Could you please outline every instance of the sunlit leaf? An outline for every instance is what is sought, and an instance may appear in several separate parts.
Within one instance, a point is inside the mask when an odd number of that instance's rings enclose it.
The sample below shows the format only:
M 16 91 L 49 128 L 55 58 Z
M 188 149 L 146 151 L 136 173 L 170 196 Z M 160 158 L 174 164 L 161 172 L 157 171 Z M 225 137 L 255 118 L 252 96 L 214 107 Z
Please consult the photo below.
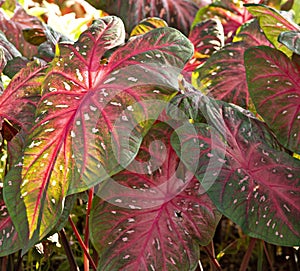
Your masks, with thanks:
M 154 29 L 163 27 L 167 27 L 168 25 L 165 21 L 157 17 L 151 17 L 143 20 L 137 25 L 134 27 L 130 34 L 130 38 L 131 37 L 139 35 L 144 34 Z
M 300 22 L 300 5 L 299 1 L 294 1 L 294 3 L 292 9 L 294 11 L 295 17 L 295 21 L 298 25 Z
M 257 47 L 246 50 L 245 57 L 245 64 L 247 72 L 247 79 L 251 96 L 258 112 L 278 137 L 281 143 L 294 152 L 300 153 L 300 106 L 300 85 L 299 81 L 300 75 L 300 70 L 298 66 L 285 55 L 281 52 L 275 49 L 268 47 Z M 270 109 L 272 114 L 268 113 Z
M 291 50 L 289 49 L 278 41 L 278 38 L 281 32 L 290 31 L 299 31 L 300 27 L 295 23 L 290 20 L 278 11 L 273 8 L 263 5 L 246 4 L 246 7 L 252 14 L 258 18 L 260 26 L 264 32 L 265 35 L 276 48 L 282 51 L 289 56 L 292 54 Z
M 198 264 L 199 252 L 199 244 L 204 245 L 210 242 L 220 217 L 214 206 L 201 187 L 197 179 L 185 169 L 176 155 L 169 142 L 173 129 L 165 123 L 159 123 L 153 127 L 144 139 L 141 150 L 136 159 L 129 167 L 101 185 L 100 191 L 94 201 L 91 216 L 90 228 L 92 241 L 100 256 L 98 270 L 176 270 L 181 271 L 194 270 Z
M 169 100 L 176 92 L 177 76 L 192 53 L 192 45 L 179 31 L 168 28 L 156 29 L 142 36 L 137 37 L 115 51 L 108 60 L 103 58 L 107 50 L 123 44 L 125 36 L 125 31 L 121 20 L 116 17 L 104 17 L 103 19 L 95 21 L 91 27 L 83 33 L 75 44 L 65 43 L 59 44 L 59 54 L 51 64 L 44 80 L 42 97 L 37 110 L 36 125 L 30 135 L 24 156 L 23 179 L 21 190 L 25 203 L 29 221 L 29 239 L 36 231 L 40 239 L 51 230 L 61 213 L 64 197 L 69 194 L 85 190 L 99 183 L 111 175 L 118 172 L 131 162 L 137 152 L 143 137 L 162 110 L 164 104 L 159 101 Z M 143 101 L 149 100 L 148 106 Z

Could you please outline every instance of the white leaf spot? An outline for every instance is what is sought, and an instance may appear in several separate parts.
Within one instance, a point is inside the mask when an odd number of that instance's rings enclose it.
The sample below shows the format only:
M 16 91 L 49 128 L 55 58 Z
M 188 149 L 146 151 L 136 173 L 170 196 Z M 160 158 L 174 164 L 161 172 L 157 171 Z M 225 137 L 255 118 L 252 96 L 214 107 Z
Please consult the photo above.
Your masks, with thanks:
M 286 204 L 283 204 L 283 206 L 286 210 L 287 212 L 291 212 L 291 211 Z
M 137 78 L 133 77 L 128 77 L 128 81 L 137 82 L 139 80 Z
M 114 81 L 115 79 L 116 81 L 116 77 L 110 77 L 112 78 L 108 78 L 105 82 L 104 80 L 103 84 L 107 84 Z
M 61 105 L 57 105 L 54 107 L 59 108 L 67 108 L 70 106 L 63 104 L 59 104 Z
M 56 129 L 53 128 L 47 128 L 49 129 L 45 129 L 44 133 L 45 131 L 45 133 L 52 132 Z
M 117 106 L 121 106 L 121 103 L 115 102 L 110 102 L 111 105 Z
M 95 112 L 97 109 L 98 108 L 91 105 L 90 108 L 91 111 Z
M 132 112 L 133 111 L 134 111 L 132 106 L 131 105 L 127 107 L 128 110 Z M 299 115 L 299 117 L 300 117 L 300 116 Z
M 65 89 L 69 91 L 70 89 L 71 91 L 71 86 L 66 82 L 63 81 L 63 82 Z
M 106 151 L 106 146 L 102 141 L 100 144 L 104 151 L 105 149 Z
M 90 117 L 88 113 L 86 113 L 84 114 L 84 118 L 86 121 L 90 120 Z
M 83 77 L 79 69 L 74 70 L 76 71 L 77 79 L 78 77 L 79 81 L 81 81 L 82 82 L 84 78 Z

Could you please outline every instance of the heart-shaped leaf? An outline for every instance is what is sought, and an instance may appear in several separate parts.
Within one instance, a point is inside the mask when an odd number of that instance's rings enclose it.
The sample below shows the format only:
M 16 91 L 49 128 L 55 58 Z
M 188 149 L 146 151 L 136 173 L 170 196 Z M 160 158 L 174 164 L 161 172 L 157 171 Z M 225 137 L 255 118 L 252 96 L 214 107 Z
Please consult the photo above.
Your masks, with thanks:
M 251 21 L 240 29 L 236 39 L 239 41 L 227 45 L 220 50 L 214 53 L 200 68 L 195 71 L 195 75 L 198 88 L 203 92 L 210 95 L 215 98 L 221 100 L 239 105 L 245 108 L 249 108 L 251 105 L 248 89 L 243 56 L 246 48 L 256 45 L 268 45 L 270 44 L 259 30 L 257 27 L 257 22 Z
M 278 50 L 265 46 L 250 48 L 245 52 L 245 63 L 247 75 L 247 79 L 250 93 L 258 112 L 275 133 L 282 144 L 294 152 L 300 153 L 300 106 L 300 85 L 299 81 L 300 77 L 300 72 L 299 65 L 297 65 L 284 54 Z M 270 114 L 270 109 L 273 114 Z
M 223 135 L 220 134 L 219 143 L 212 145 L 212 137 L 210 132 L 221 127 L 214 127 L 214 122 L 210 126 L 203 124 L 195 124 L 195 128 L 198 132 L 196 137 L 186 132 L 185 126 L 179 129 L 176 134 L 180 133 L 181 144 L 175 136 L 173 139 L 173 146 L 178 154 L 183 147 L 193 155 L 194 149 L 201 148 L 200 155 L 192 160 L 184 161 L 188 168 L 197 164 L 196 176 L 201 182 L 206 181 L 207 175 L 211 176 L 209 189 L 207 192 L 220 211 L 240 226 L 250 236 L 262 239 L 273 244 L 291 246 L 300 244 L 300 224 L 297 218 L 300 214 L 300 179 L 300 161 L 281 151 L 276 146 L 276 140 L 263 123 L 245 114 L 239 108 L 219 101 L 219 114 L 214 117 L 223 119 Z M 214 156 L 224 166 L 218 173 L 213 170 L 208 171 L 209 162 Z M 222 142 L 226 142 L 226 149 L 220 147 Z M 194 141 L 199 141 L 199 145 L 192 145 Z M 224 160 L 219 154 L 225 153 Z M 202 111 L 207 110 L 201 106 Z M 218 141 L 218 137 L 213 140 Z
M 188 34 L 190 26 L 198 9 L 198 7 L 194 0 L 168 0 L 164 1 L 154 0 L 156 1 L 148 0 L 139 0 L 135 1 L 125 0 L 101 0 L 100 3 L 96 3 L 104 10 L 110 14 L 116 15 L 123 19 L 126 24 L 126 29 L 128 33 L 143 19 L 149 17 L 159 17 L 167 22 L 169 26 L 177 28 L 183 32 L 183 33 Z
M 201 187 L 198 181 L 180 162 L 170 144 L 170 139 L 173 129 L 165 123 L 159 123 L 152 127 L 151 132 L 146 135 L 136 160 L 129 167 L 101 185 L 100 191 L 94 199 L 90 224 L 91 237 L 94 245 L 100 255 L 98 270 L 104 271 L 109 270 L 196 270 L 199 254 L 199 244 L 204 245 L 210 242 L 220 217 L 214 206 Z
M 283 44 L 292 51 L 300 55 L 300 31 L 286 31 L 288 32 L 281 32 L 277 40 Z
M 276 48 L 282 51 L 289 56 L 292 54 L 291 50 L 286 47 L 277 40 L 281 32 L 290 31 L 298 31 L 300 30 L 299 26 L 295 23 L 289 20 L 273 8 L 260 4 L 247 4 L 246 7 L 252 14 L 258 18 L 260 26 L 264 32 L 265 35 Z
M 111 175 L 120 171 L 134 159 L 144 135 L 165 106 L 161 101 L 170 99 L 177 90 L 177 77 L 186 62 L 192 54 L 192 45 L 179 31 L 168 28 L 156 29 L 142 36 L 138 36 L 117 50 L 107 60 L 105 54 L 110 49 L 123 44 L 125 36 L 125 31 L 121 20 L 116 17 L 104 17 L 103 19 L 95 21 L 91 27 L 83 33 L 75 44 L 65 43 L 58 44 L 60 53 L 51 64 L 44 80 L 42 98 L 37 109 L 36 125 L 29 137 L 24 156 L 21 191 L 24 200 L 29 221 L 29 239 L 36 230 L 40 239 L 49 232 L 59 217 L 63 206 L 63 200 L 66 195 L 85 190 L 99 183 Z

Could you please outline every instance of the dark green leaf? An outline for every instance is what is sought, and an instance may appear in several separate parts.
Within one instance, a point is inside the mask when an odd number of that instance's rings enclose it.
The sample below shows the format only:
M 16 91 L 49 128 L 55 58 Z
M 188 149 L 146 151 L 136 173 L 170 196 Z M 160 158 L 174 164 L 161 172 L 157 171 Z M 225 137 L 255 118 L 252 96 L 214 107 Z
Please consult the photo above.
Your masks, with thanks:
M 241 227 L 245 233 L 253 237 L 258 238 L 277 245 L 296 246 L 300 245 L 300 222 L 298 218 L 300 214 L 300 161 L 292 157 L 275 146 L 277 145 L 276 140 L 263 123 L 248 115 L 244 114 L 242 109 L 219 101 L 219 111 L 215 116 L 223 126 L 216 126 L 212 121 L 212 125 L 198 124 L 193 125 L 198 133 L 196 137 L 187 132 L 186 128 L 182 127 L 175 132 L 180 135 L 181 141 L 177 141 L 178 136 L 173 138 L 173 146 L 178 154 L 182 153 L 182 149 L 192 155 L 197 152 L 201 154 L 183 162 L 189 168 L 197 166 L 196 176 L 203 186 L 207 188 L 207 192 L 220 211 Z M 222 134 L 215 133 L 216 129 L 222 130 Z M 203 105 L 199 107 L 204 111 Z

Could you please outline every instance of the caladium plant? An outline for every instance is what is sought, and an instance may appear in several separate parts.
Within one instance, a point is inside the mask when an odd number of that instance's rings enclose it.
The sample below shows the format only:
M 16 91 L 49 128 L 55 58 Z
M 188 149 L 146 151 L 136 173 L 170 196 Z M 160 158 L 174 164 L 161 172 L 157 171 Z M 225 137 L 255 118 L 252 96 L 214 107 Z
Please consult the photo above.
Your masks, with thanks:
M 1 10 L 0 69 L 12 79 L 0 95 L 0 255 L 5 256 L 20 250 L 23 255 L 41 241 L 43 245 L 48 236 L 59 231 L 72 270 L 79 269 L 66 238 L 65 229 L 68 220 L 84 252 L 83 269 L 108 270 L 196 270 L 200 260 L 199 251 L 205 249 L 215 267 L 221 269 L 213 251 L 205 247 L 211 242 L 222 215 L 235 222 L 246 235 L 280 246 L 300 246 L 300 204 L 299 118 L 300 98 L 299 26 L 281 12 L 255 1 L 192 1 L 181 1 L 104 1 L 108 11 L 120 15 L 124 21 L 114 15 L 95 20 L 77 41 L 72 41 L 41 23 L 35 16 L 29 16 L 19 4 L 8 8 L 15 13 L 11 18 Z M 73 222 L 77 196 L 81 207 L 86 206 L 83 241 L 77 225 Z M 241 268 L 245 270 L 253 247 L 249 246 Z M 191 30 L 190 25 L 198 8 L 204 6 L 199 11 Z M 147 19 L 139 22 L 144 16 L 161 16 Z M 95 258 L 89 252 L 89 248 L 95 248 Z M 131 16 L 133 7 L 140 11 Z M 169 27 L 166 23 L 186 33 Z

